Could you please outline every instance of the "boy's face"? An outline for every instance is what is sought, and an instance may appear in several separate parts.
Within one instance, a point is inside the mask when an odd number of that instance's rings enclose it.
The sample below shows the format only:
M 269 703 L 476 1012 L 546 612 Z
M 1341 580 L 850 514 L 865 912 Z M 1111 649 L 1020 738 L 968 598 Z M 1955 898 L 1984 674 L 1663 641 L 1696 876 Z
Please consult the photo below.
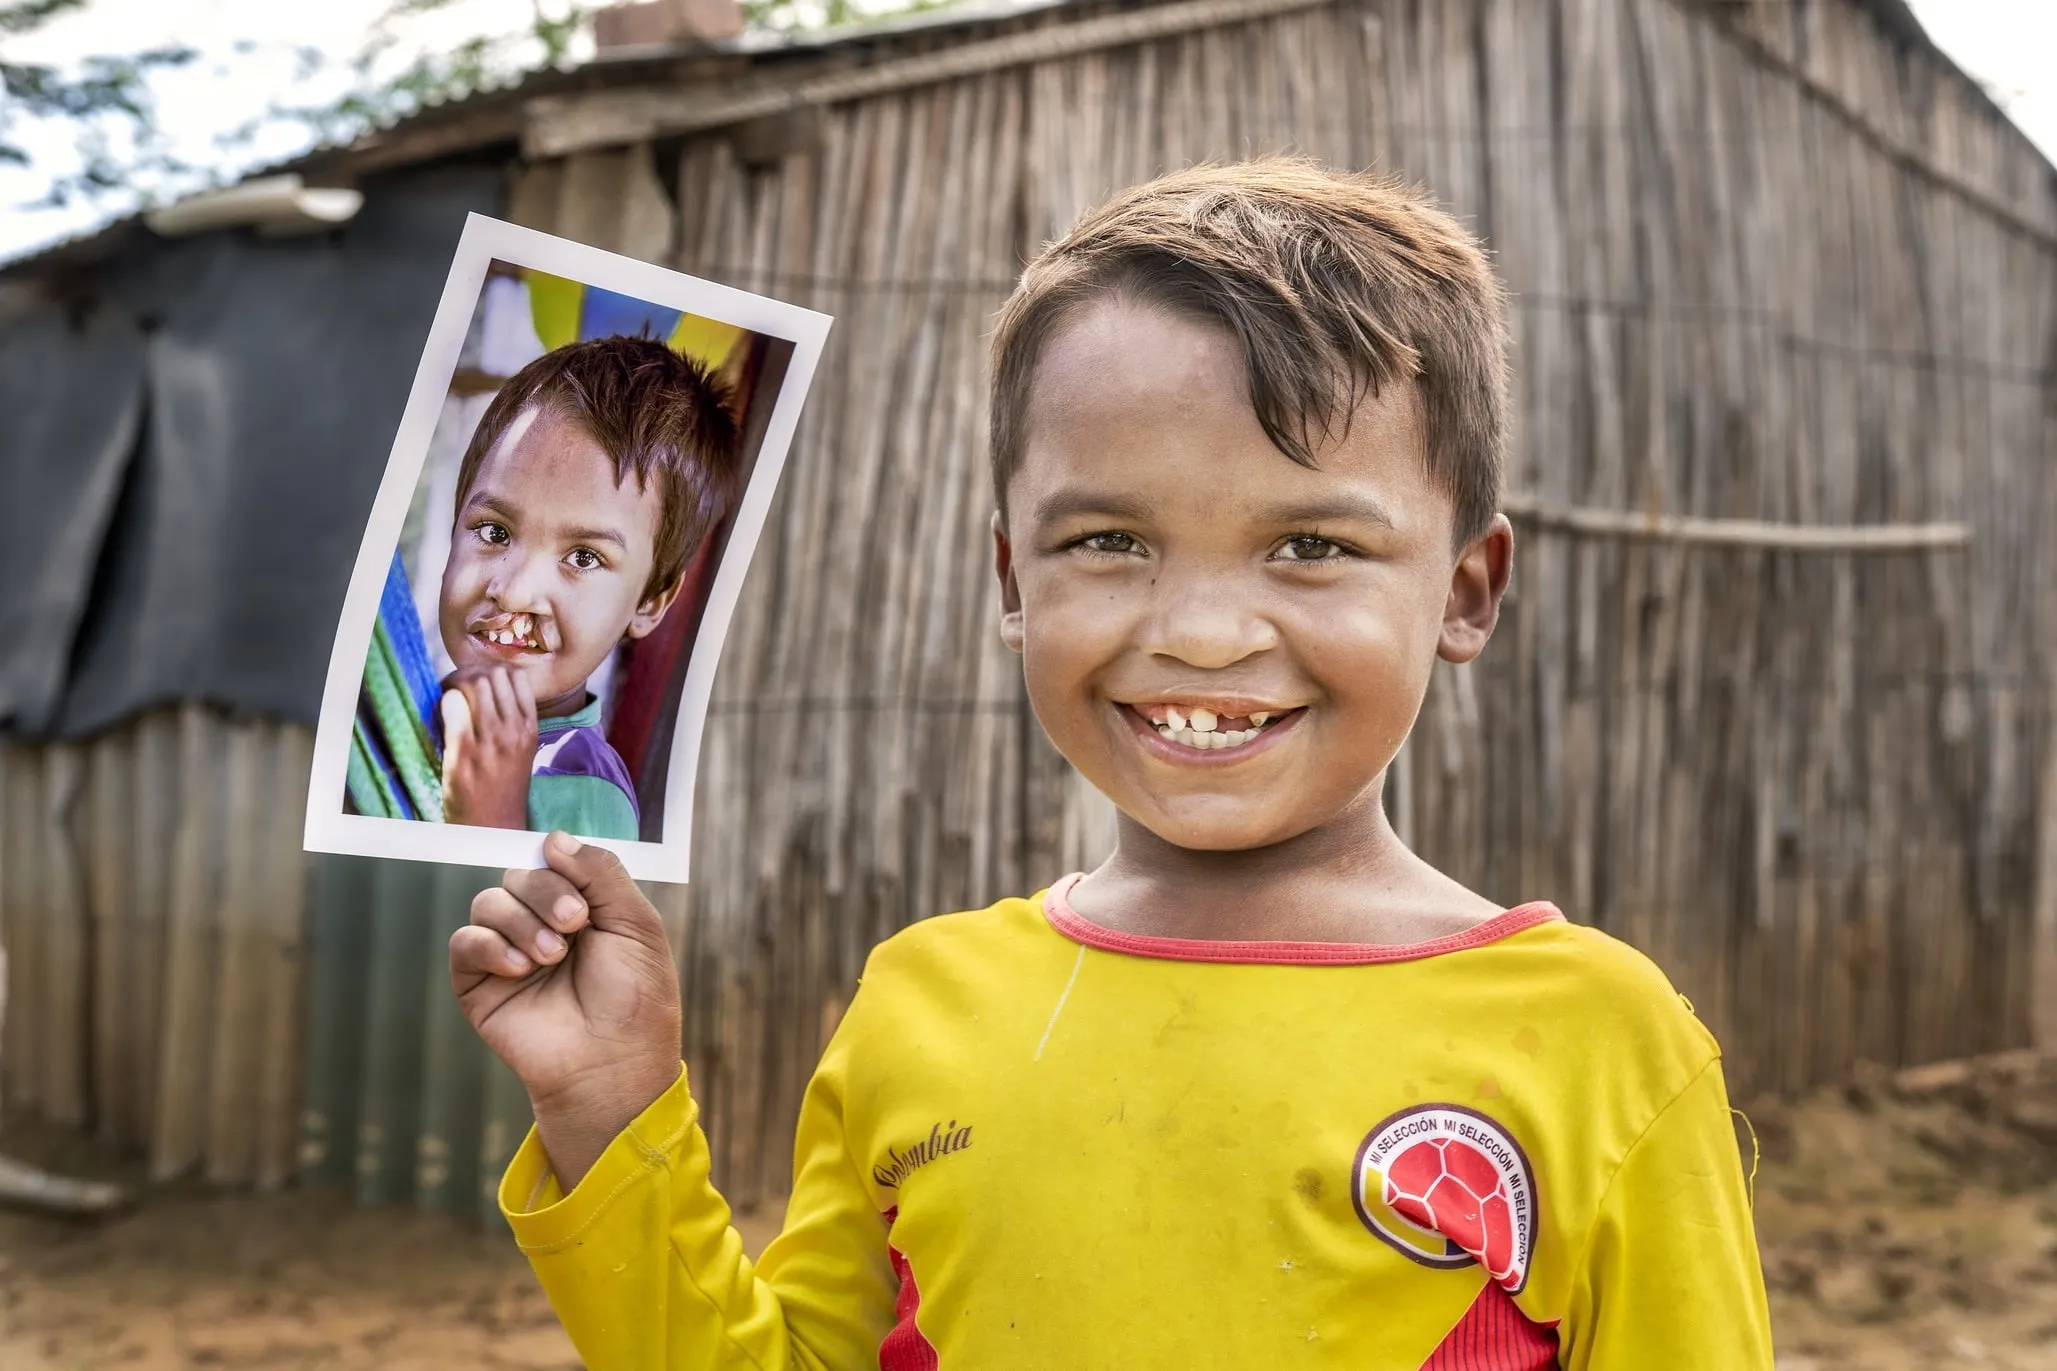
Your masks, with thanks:
M 617 484 L 612 461 L 583 428 L 551 407 L 535 407 L 521 414 L 486 455 L 456 515 L 440 596 L 440 629 L 446 649 L 459 669 L 508 663 L 527 674 L 543 718 L 576 712 L 584 703 L 586 681 L 624 637 L 642 637 L 656 627 L 675 591 L 643 599 L 654 560 L 660 496 L 655 484 L 646 491 L 634 478 Z
M 1246 850 L 1301 836 L 1376 795 L 1384 773 L 1413 724 L 1435 660 L 1469 661 L 1491 634 L 1512 553 L 1505 519 L 1469 549 L 1453 550 L 1453 503 L 1428 476 L 1416 392 L 1393 388 L 1359 406 L 1347 435 L 1320 448 L 1318 470 L 1297 466 L 1268 441 L 1250 405 L 1240 344 L 1229 334 L 1157 308 L 1115 301 L 1082 309 L 1049 342 L 1036 374 L 1024 453 L 1008 489 L 1008 528 L 996 530 L 1005 640 L 1024 655 L 1029 700 L 1058 750 L 1126 814 L 1166 841 L 1187 849 Z

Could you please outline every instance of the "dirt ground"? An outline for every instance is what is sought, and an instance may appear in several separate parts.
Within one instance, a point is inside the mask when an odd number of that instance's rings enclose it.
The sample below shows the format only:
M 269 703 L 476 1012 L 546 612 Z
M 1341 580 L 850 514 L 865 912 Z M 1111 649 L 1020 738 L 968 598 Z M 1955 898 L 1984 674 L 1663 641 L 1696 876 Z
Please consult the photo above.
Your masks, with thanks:
M 1790 1105 L 1759 1101 L 1750 1110 L 1765 1153 L 1757 1187 L 1757 1212 L 1781 1371 L 1909 1371 L 1913 1368 L 2057 1369 L 2057 1059 L 2013 1054 L 1899 1073 L 1866 1073 L 1848 1085 Z
M 223 1195 L 172 1187 L 119 1217 L 86 1224 L 0 1211 L 0 1367 L 8 1371 L 172 1371 L 173 1367 L 248 1371 L 572 1370 L 580 1364 L 509 1240 L 443 1216 L 356 1210 L 336 1194 Z M 1928 1371 L 1939 1368 L 2057 1369 L 2057 1061 L 2013 1055 L 1899 1074 L 1873 1073 L 1800 1102 L 1754 1101 L 1749 1111 L 1763 1146 L 1757 1206 L 1782 1371 Z M 72 1136 L 18 1127 L 0 1132 L 0 1151 L 84 1173 L 121 1176 L 123 1167 Z M 753 1250 L 770 1231 L 761 1217 L 744 1226 Z

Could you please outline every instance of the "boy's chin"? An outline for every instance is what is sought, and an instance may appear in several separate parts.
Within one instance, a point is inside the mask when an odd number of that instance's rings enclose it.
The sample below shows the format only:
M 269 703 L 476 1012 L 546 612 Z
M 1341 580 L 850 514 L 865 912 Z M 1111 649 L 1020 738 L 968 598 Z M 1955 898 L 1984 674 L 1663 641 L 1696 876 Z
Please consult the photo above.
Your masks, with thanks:
M 1176 804 L 1141 806 L 1145 813 L 1129 812 L 1133 818 L 1165 844 L 1190 851 L 1228 853 L 1262 849 L 1292 839 L 1306 828 L 1280 815 L 1254 812 L 1240 806 L 1193 806 Z

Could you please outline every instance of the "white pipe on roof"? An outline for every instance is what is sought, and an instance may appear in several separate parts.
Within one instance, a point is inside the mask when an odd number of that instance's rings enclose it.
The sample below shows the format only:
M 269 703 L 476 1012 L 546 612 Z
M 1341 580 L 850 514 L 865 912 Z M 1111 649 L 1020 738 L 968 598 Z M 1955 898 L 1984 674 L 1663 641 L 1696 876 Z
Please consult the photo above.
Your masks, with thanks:
M 350 221 L 362 207 L 364 195 L 355 189 L 305 186 L 298 173 L 258 178 L 218 190 L 203 192 L 146 214 L 145 223 L 161 237 L 178 237 L 227 228 L 254 227 L 269 237 L 319 231 Z

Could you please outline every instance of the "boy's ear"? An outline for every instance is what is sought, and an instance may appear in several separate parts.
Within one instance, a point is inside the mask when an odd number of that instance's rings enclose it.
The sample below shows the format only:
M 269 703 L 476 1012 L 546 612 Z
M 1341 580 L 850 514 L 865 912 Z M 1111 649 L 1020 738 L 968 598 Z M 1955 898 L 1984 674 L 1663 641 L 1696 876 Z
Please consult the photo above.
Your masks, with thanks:
M 1001 513 L 996 510 L 992 517 L 991 525 L 995 544 L 995 572 L 999 585 L 1001 614 L 1000 633 L 1004 644 L 1018 653 L 1023 650 L 1024 632 L 1020 594 L 1013 566 L 1012 548 Z
M 679 595 L 683 582 L 682 578 L 640 604 L 630 620 L 625 633 L 626 638 L 633 640 L 645 637 L 657 628 Z
M 1454 665 L 1470 662 L 1482 652 L 1497 625 L 1501 603 L 1511 578 L 1514 533 L 1506 516 L 1496 514 L 1489 529 L 1466 548 L 1455 567 L 1438 645 L 1438 656 Z

